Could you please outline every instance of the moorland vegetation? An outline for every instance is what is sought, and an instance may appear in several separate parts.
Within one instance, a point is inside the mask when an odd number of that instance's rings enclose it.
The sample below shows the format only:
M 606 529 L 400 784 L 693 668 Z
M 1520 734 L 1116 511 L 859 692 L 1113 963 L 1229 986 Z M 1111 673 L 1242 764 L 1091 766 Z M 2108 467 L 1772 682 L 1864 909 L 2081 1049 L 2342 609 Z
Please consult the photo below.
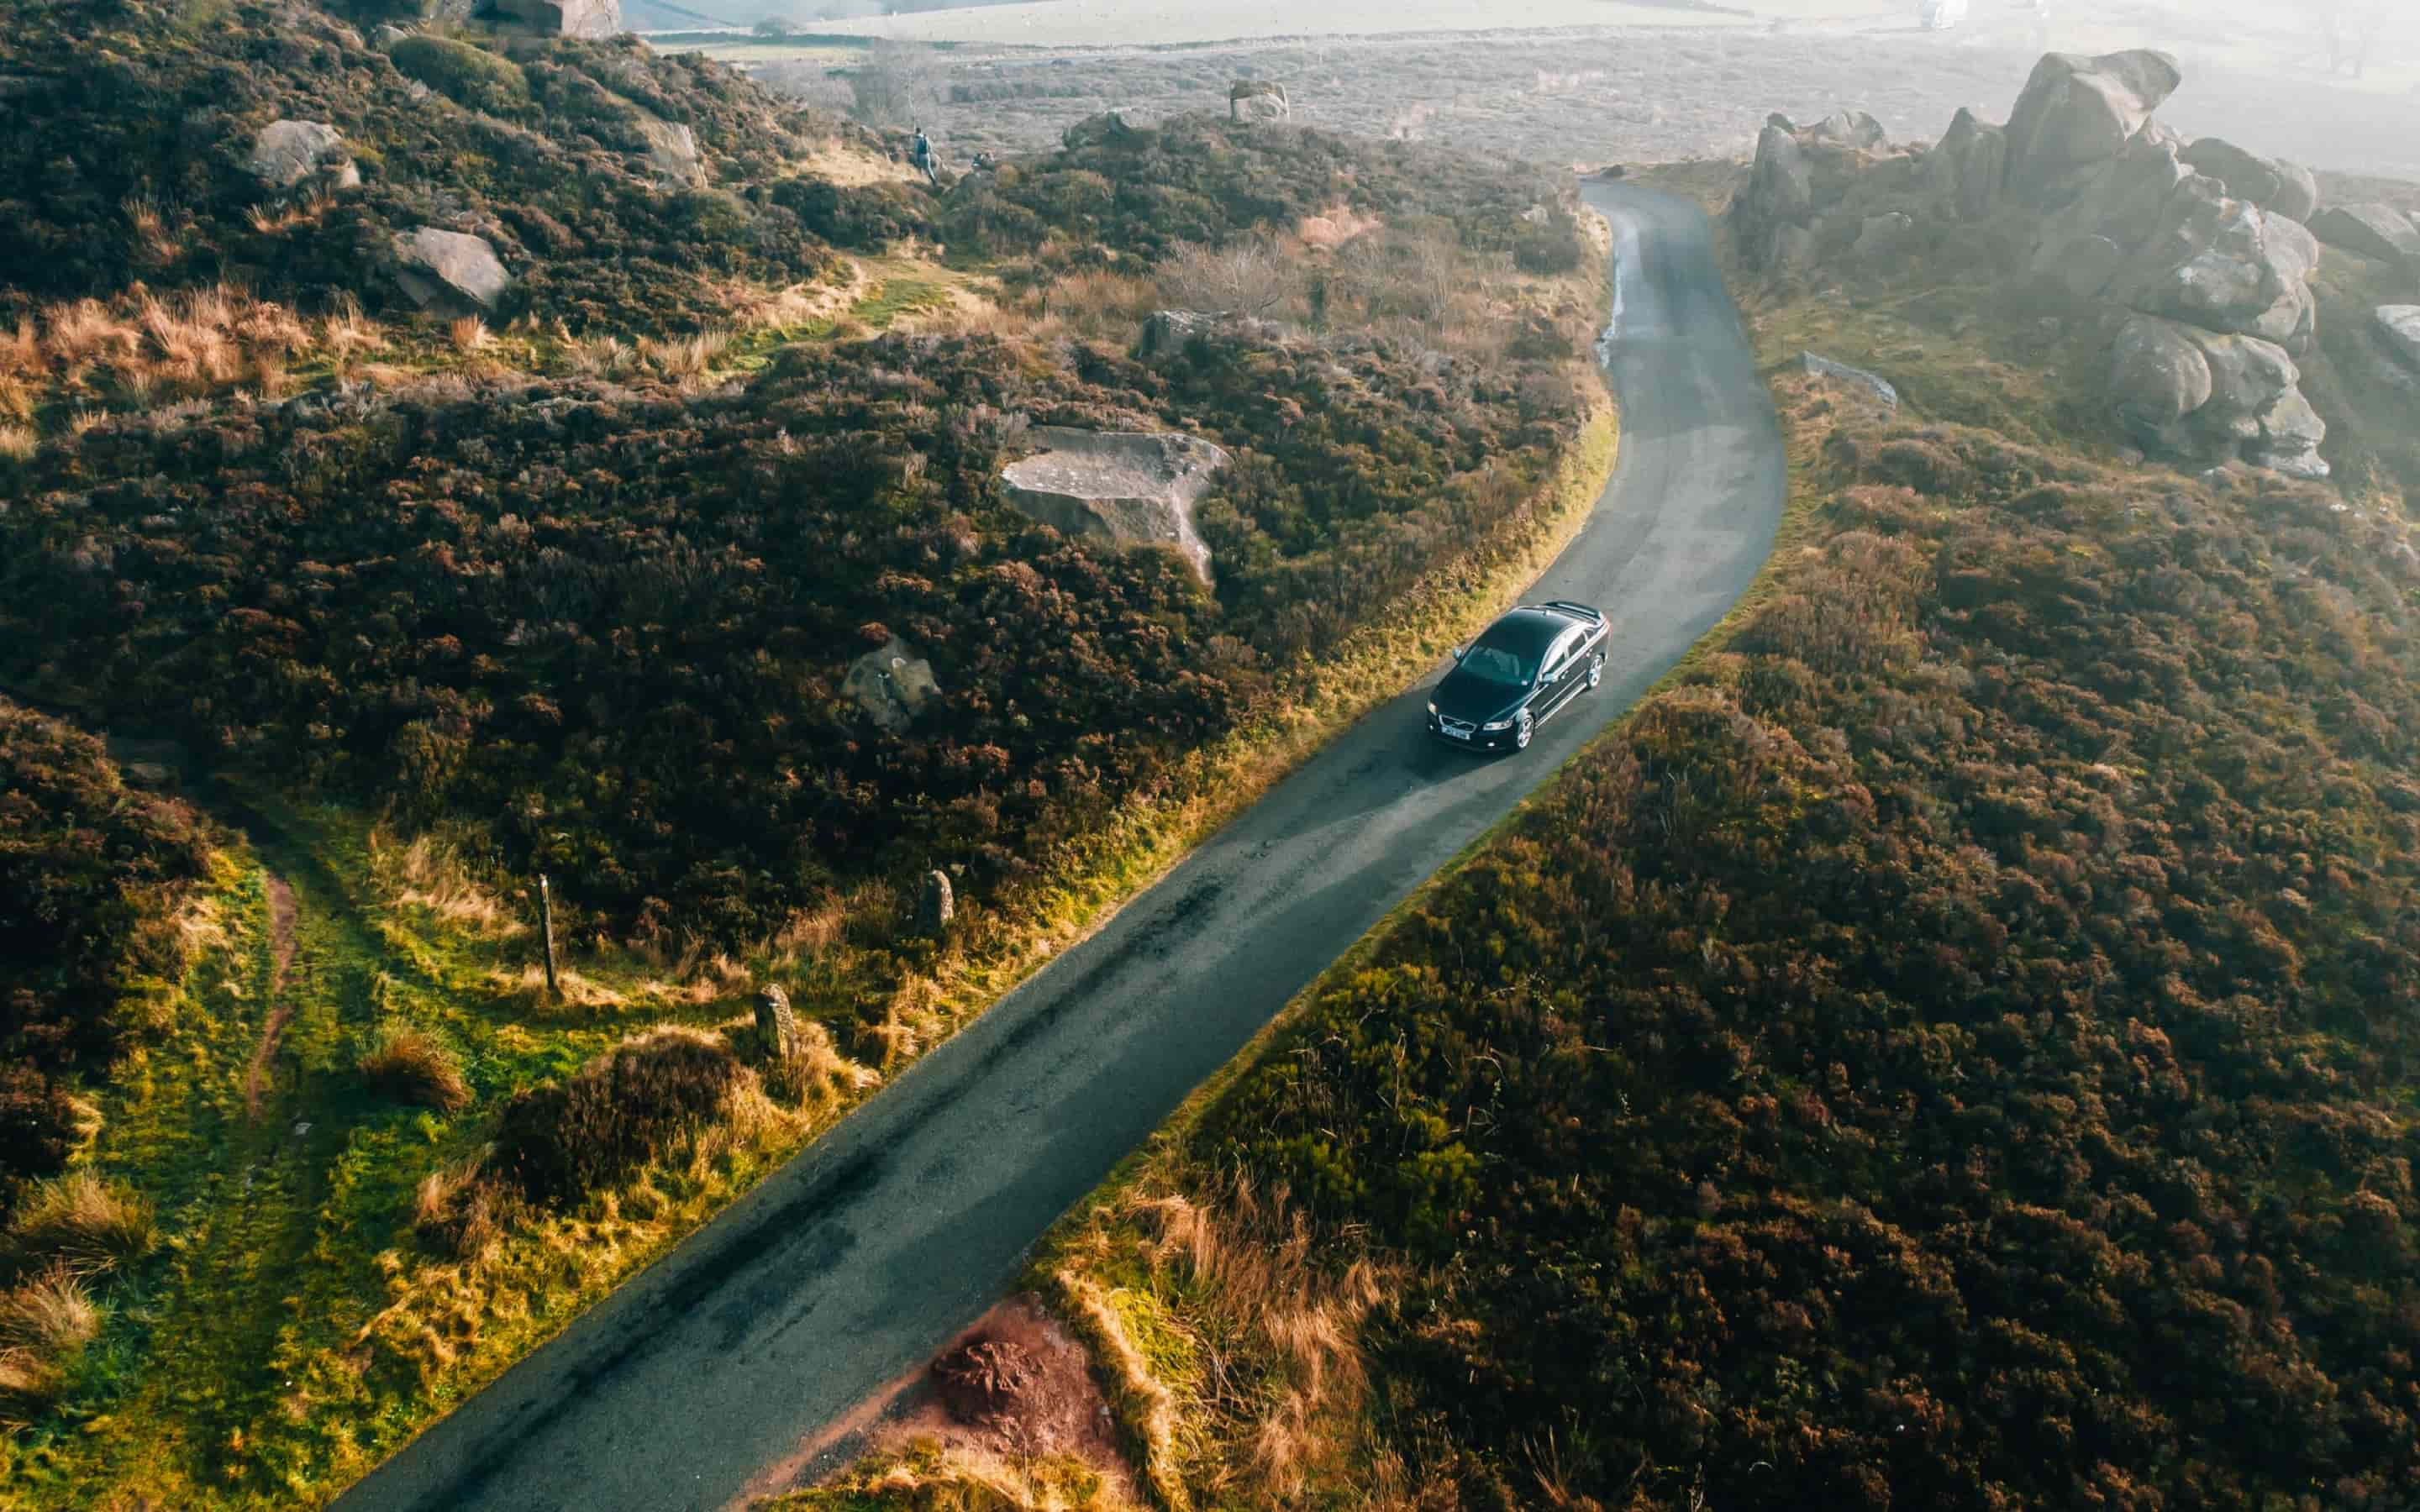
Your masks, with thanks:
M 938 194 L 902 184 L 894 142 L 771 99 L 726 69 L 643 49 L 435 27 L 380 42 L 316 9 L 130 4 L 50 7 L 0 44 L 46 105 L 37 129 L 7 143 L 10 343 L 0 346 L 0 685 L 45 710 L 7 716 L 8 887 L 40 924 L 7 983 L 8 1186 L 6 1472 L 36 1504 L 77 1504 L 100 1483 L 180 1505 L 323 1497 L 691 1227 L 928 1046 L 1213 811 L 1361 698 L 1362 671 L 1417 655 L 1561 523 L 1611 436 L 1585 370 L 1602 285 L 1562 191 L 1521 171 L 1295 130 L 1196 122 L 1109 136 Z M 1200 510 L 1215 581 L 1169 553 L 1070 541 L 1012 508 L 998 475 L 1036 424 L 1191 430 L 1233 458 Z M 485 239 L 511 277 L 489 309 L 418 308 L 391 256 L 394 238 L 427 224 Z M 873 722 L 845 685 L 850 665 L 898 636 L 929 658 L 940 689 L 904 731 Z M 274 189 L 246 164 L 273 119 L 326 122 L 346 144 L 307 183 Z M 77 725 L 160 742 L 203 808 L 132 793 Z M 799 1006 L 796 1053 L 768 1059 L 744 1024 L 748 996 L 771 983 Z M 908 928 L 915 878 L 939 867 L 954 880 L 960 918 L 945 941 Z M 550 876 L 566 970 L 548 991 L 533 929 L 535 874 Z M 1173 343 L 1141 343 L 1152 312 L 1190 303 L 1221 313 Z M 1151 237 L 1162 178 L 1183 183 L 1183 240 Z M 663 161 L 664 126 L 683 127 L 695 162 Z

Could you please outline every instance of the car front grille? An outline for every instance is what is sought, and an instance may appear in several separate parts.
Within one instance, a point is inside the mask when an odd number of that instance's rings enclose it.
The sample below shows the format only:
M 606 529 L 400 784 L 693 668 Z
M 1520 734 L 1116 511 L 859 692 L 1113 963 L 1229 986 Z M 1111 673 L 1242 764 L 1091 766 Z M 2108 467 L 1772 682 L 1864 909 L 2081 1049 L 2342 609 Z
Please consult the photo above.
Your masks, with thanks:
M 1476 734 L 1476 722 L 1441 716 L 1439 719 L 1440 728 L 1443 733 L 1451 738 L 1467 740 Z

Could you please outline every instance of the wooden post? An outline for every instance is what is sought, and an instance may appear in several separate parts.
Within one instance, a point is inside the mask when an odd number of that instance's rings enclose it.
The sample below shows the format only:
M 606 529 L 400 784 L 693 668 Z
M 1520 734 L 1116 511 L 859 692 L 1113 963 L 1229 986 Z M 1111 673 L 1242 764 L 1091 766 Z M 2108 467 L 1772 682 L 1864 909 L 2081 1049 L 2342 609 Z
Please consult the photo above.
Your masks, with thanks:
M 539 876 L 545 973 L 549 999 L 560 999 L 549 878 L 541 872 Z

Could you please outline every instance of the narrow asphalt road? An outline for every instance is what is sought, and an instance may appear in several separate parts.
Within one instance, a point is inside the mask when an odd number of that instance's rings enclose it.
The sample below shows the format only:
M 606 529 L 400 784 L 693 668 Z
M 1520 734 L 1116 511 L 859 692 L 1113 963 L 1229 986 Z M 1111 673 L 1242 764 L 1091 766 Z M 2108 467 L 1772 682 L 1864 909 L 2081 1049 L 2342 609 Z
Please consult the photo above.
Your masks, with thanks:
M 1728 610 L 1766 558 L 1783 507 L 1785 469 L 1777 424 L 1714 258 L 1706 218 L 1683 200 L 1621 185 L 1590 185 L 1587 197 L 1614 225 L 1617 298 L 1606 371 L 1624 409 L 1621 461 L 1587 526 L 1529 596 L 1575 598 L 1605 607 L 1614 626 L 1605 685 L 1545 724 L 1528 752 L 1487 762 L 1433 747 L 1420 731 L 1429 676 L 1344 733 L 1091 937 L 1066 952 L 731 1210 L 420 1437 L 339 1501 L 345 1512 L 578 1509 L 582 1512 L 658 1512 L 725 1506 L 756 1476 L 968 1325 L 1012 1283 L 1032 1242 L 1353 942 L 1621 712 Z

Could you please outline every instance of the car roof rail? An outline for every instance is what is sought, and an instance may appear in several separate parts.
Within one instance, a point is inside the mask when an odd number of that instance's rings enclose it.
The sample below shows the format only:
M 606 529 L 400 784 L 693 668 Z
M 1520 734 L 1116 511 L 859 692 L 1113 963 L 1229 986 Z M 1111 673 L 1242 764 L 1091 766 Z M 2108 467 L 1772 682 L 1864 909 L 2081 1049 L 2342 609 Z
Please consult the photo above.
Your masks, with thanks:
M 1542 607 L 1568 612 L 1596 623 L 1602 623 L 1605 617 L 1600 610 L 1589 606 L 1567 600 L 1550 600 Z

